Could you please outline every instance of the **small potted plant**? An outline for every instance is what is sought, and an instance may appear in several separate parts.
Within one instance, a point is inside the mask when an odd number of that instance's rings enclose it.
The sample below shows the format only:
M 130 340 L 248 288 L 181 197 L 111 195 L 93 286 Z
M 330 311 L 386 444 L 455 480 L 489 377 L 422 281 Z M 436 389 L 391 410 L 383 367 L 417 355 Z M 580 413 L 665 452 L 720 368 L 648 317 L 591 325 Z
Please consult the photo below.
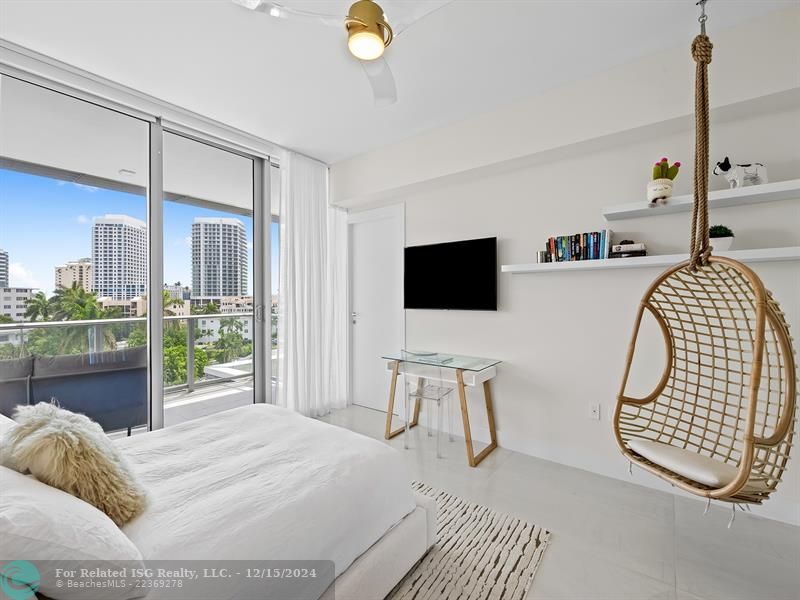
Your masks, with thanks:
M 681 163 L 676 161 L 671 167 L 669 164 L 668 158 L 664 157 L 653 166 L 652 179 L 647 186 L 647 197 L 652 207 L 659 203 L 665 204 L 667 198 L 671 197 L 673 188 L 673 181 L 677 177 Z
M 731 249 L 734 238 L 734 234 L 731 229 L 723 225 L 715 225 L 709 228 L 709 236 L 712 240 L 711 245 L 714 250 L 723 252 Z

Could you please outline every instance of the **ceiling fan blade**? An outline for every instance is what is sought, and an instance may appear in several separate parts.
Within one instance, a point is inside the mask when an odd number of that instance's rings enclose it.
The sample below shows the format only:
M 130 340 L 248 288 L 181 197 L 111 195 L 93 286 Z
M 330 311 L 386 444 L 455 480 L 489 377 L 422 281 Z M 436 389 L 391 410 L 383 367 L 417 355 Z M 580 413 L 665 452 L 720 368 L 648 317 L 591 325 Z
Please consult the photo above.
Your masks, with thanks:
M 412 26 L 433 13 L 452 3 L 455 0 L 429 0 L 422 2 L 404 5 L 403 10 L 400 14 L 387 14 L 387 18 L 393 27 L 395 37 L 399 36 Z
M 379 107 L 388 106 L 397 102 L 397 90 L 393 74 L 384 56 L 375 60 L 367 61 L 359 61 L 364 69 L 373 91 L 375 105 Z
M 233 3 L 254 11 L 264 13 L 276 18 L 311 21 L 321 24 L 334 27 L 343 27 L 344 19 L 342 15 L 329 14 L 306 11 L 299 9 L 287 7 L 278 2 L 274 2 L 269 0 L 231 0 Z

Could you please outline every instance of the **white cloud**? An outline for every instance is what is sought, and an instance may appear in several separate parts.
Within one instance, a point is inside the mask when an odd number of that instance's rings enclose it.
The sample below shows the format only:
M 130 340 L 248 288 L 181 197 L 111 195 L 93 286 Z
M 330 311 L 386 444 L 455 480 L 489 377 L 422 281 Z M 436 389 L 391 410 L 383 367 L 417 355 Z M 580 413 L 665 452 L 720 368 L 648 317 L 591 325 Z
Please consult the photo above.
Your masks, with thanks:
M 58 186 L 71 185 L 92 193 L 96 192 L 101 188 L 93 186 L 72 182 L 60 180 L 56 182 Z
M 183 243 L 188 247 L 191 247 L 192 245 L 192 236 L 187 236 L 183 239 Z
M 83 225 L 91 223 L 90 222 L 90 218 L 85 215 L 78 215 L 75 219 L 76 223 Z
M 9 266 L 9 272 L 10 286 L 15 287 L 40 288 L 42 287 L 31 271 L 26 268 L 22 263 L 15 262 L 11 262 Z

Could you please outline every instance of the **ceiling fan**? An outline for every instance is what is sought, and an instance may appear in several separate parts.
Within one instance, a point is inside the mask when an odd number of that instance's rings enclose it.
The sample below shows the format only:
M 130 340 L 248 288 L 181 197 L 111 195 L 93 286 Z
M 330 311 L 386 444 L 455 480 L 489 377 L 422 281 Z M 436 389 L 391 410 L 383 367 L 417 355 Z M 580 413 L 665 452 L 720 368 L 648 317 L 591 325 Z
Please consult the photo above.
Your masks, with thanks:
M 232 0 L 233 3 L 254 11 L 264 13 L 274 18 L 303 19 L 329 26 L 344 27 L 347 34 L 348 48 L 352 56 L 360 62 L 372 88 L 376 106 L 387 106 L 397 102 L 397 89 L 393 74 L 384 56 L 384 51 L 395 39 L 423 17 L 454 0 L 429 0 L 424 3 L 419 3 L 419 8 L 396 20 L 394 28 L 390 25 L 382 8 L 372 0 L 357 0 L 350 8 L 346 16 L 309 11 L 268 0 Z

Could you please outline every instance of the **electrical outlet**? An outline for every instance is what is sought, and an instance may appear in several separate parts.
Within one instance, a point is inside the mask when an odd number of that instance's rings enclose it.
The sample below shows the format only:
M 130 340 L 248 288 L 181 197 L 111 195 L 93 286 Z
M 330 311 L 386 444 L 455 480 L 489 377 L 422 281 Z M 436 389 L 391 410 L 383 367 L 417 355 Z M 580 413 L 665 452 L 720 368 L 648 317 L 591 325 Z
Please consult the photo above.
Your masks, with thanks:
M 593 420 L 601 420 L 601 404 L 592 404 L 590 407 L 590 418 Z

